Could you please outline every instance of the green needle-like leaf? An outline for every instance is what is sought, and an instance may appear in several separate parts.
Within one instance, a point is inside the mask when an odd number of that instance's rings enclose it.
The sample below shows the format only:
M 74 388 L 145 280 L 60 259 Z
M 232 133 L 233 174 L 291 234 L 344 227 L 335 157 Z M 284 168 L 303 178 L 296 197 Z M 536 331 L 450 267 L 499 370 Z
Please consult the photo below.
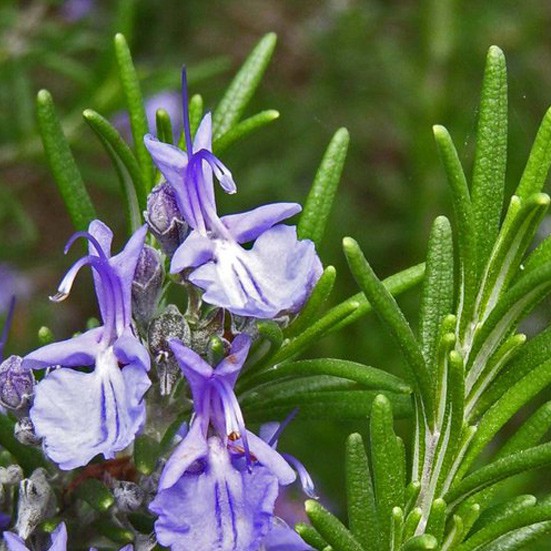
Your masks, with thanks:
M 313 547 L 319 551 L 324 551 L 327 547 L 327 543 L 317 531 L 317 530 L 308 524 L 299 523 L 295 527 L 297 532 L 307 544 Z
M 466 178 L 458 156 L 457 151 L 449 134 L 445 127 L 437 125 L 433 127 L 434 136 L 443 165 L 446 171 L 448 183 L 452 194 L 453 207 L 457 226 L 461 281 L 459 287 L 463 296 L 459 297 L 460 313 L 459 311 L 461 335 L 463 334 L 470 319 L 477 290 L 477 271 L 475 254 L 477 237 L 474 229 L 472 207 Z
M 526 166 L 515 194 L 522 199 L 527 198 L 535 193 L 539 193 L 543 189 L 549 169 L 551 165 L 551 109 L 549 109 L 544 116 L 540 126 L 530 153 Z
M 269 369 L 256 373 L 248 382 L 247 386 L 256 385 L 289 378 L 307 377 L 314 375 L 329 375 L 353 381 L 368 389 L 377 389 L 400 393 L 411 393 L 411 388 L 401 379 L 384 371 L 352 361 L 328 358 L 319 358 L 321 359 L 303 360 L 278 364 Z
M 503 503 L 500 503 L 489 509 L 483 512 L 473 527 L 473 531 L 477 531 L 489 525 L 511 516 L 528 507 L 532 507 L 537 504 L 537 499 L 532 495 L 521 495 Z
M 142 94 L 138 78 L 125 37 L 120 33 L 115 35 L 114 44 L 120 79 L 129 114 L 131 128 L 137 160 L 142 171 L 146 186 L 145 190 L 138 190 L 138 198 L 141 208 L 145 208 L 146 198 L 154 183 L 154 169 L 152 160 L 145 146 L 143 138 L 149 131 Z
M 138 197 L 146 197 L 147 182 L 144 178 L 142 170 L 130 148 L 117 130 L 106 119 L 96 112 L 90 109 L 83 111 L 83 118 L 102 141 L 105 146 L 109 146 L 114 154 L 116 155 L 127 171 L 133 183 L 133 189 L 125 189 L 124 191 L 126 202 L 132 212 L 138 211 L 138 225 L 140 225 L 141 218 L 140 209 L 144 209 L 145 205 L 138 204 Z
M 161 453 L 160 443 L 147 435 L 139 435 L 134 442 L 134 462 L 137 470 L 144 475 L 150 475 L 154 470 Z
M 412 551 L 435 550 L 438 548 L 438 542 L 435 537 L 430 534 L 423 534 L 410 539 L 402 546 L 402 551 Z
M 536 505 L 517 512 L 513 515 L 507 517 L 490 524 L 472 535 L 467 541 L 457 547 L 457 551 L 471 551 L 481 549 L 483 545 L 489 544 L 493 542 L 501 536 L 513 531 L 513 530 L 545 522 L 551 521 L 551 505 L 547 504 L 545 505 Z
M 437 498 L 432 503 L 425 532 L 433 535 L 440 544 L 443 539 L 445 527 L 447 504 L 443 499 Z
M 275 419 L 284 419 L 292 409 L 300 405 L 297 417 L 301 419 L 319 420 L 324 419 L 364 419 L 370 415 L 373 401 L 381 393 L 377 391 L 354 390 L 331 387 L 325 390 L 320 390 L 318 384 L 315 390 L 308 386 L 293 390 L 293 382 L 283 388 L 265 389 L 263 393 L 248 394 L 240 399 L 246 419 L 250 422 L 265 422 Z M 394 415 L 396 419 L 412 416 L 412 406 L 410 397 L 402 394 L 384 393 L 386 397 L 392 404 Z
M 161 108 L 156 110 L 156 122 L 157 136 L 159 140 L 165 143 L 172 144 L 174 139 L 173 134 L 172 122 L 170 116 L 166 110 Z
M 381 281 L 376 276 L 361 251 L 357 242 L 350 238 L 344 238 L 343 245 L 346 257 L 353 275 L 364 294 L 388 329 L 399 345 L 405 357 L 408 370 L 408 379 L 418 390 L 424 402 L 428 422 L 432 423 L 433 408 L 432 391 L 427 369 L 421 349 L 409 325 L 394 299 Z
M 533 270 L 547 263 L 551 262 L 551 236 L 549 234 L 527 258 L 523 269 L 520 273 L 525 276 Z
M 99 512 L 106 512 L 115 502 L 115 498 L 106 486 L 98 480 L 93 478 L 88 478 L 78 485 L 75 494 L 81 499 L 87 502 L 91 507 Z
M 204 108 L 202 95 L 196 94 L 191 97 L 189 103 L 189 107 L 190 129 L 193 137 L 194 136 L 198 128 L 203 115 Z M 182 134 L 183 142 L 181 147 L 185 149 L 185 138 Z
M 37 96 L 37 112 L 38 124 L 47 160 L 72 222 L 77 230 L 86 230 L 90 222 L 96 218 L 95 210 L 73 157 L 56 113 L 52 97 L 48 91 L 42 89 Z
M 453 306 L 454 278 L 452 230 L 448 219 L 442 216 L 436 219 L 433 225 L 429 242 L 420 318 L 420 339 L 424 357 L 428 365 L 434 360 L 435 349 L 442 321 L 446 315 L 451 314 Z
M 403 508 L 405 503 L 405 457 L 401 457 L 403 452 L 394 432 L 392 409 L 391 404 L 385 396 L 379 394 L 373 402 L 370 421 L 370 440 L 371 462 L 377 507 L 381 532 L 382 547 L 387 547 L 391 540 L 391 525 L 392 511 L 394 507 Z
M 507 79 L 505 59 L 502 51 L 495 45 L 488 50 L 478 121 L 475 156 L 471 194 L 472 200 L 474 230 L 477 236 L 476 255 L 479 275 L 481 274 L 493 247 L 498 232 L 503 202 L 507 153 Z
M 336 278 L 336 269 L 332 266 L 327 266 L 319 279 L 306 303 L 297 317 L 284 331 L 285 337 L 292 337 L 307 329 L 315 320 L 319 319 L 321 310 L 329 297 L 334 285 Z
M 412 538 L 422 518 L 423 513 L 421 507 L 415 507 L 407 516 L 405 519 L 403 533 L 403 541 L 406 541 Z
M 488 410 L 479 423 L 477 432 L 465 457 L 460 473 L 465 473 L 472 462 L 506 422 L 525 404 L 542 390 L 551 384 L 551 359 L 543 363 L 506 391 L 498 401 Z
M 305 504 L 305 510 L 313 526 L 328 543 L 332 546 L 335 551 L 364 551 L 361 545 L 339 520 L 316 501 L 312 500 L 307 500 Z
M 425 273 L 425 263 L 421 263 L 383 279 L 383 284 L 388 290 L 391 295 L 396 296 L 410 289 L 422 281 Z M 349 298 L 338 306 L 329 311 L 325 316 L 329 316 L 334 309 L 351 302 L 355 302 L 359 305 L 351 314 L 333 326 L 329 331 L 334 332 L 339 331 L 348 325 L 360 319 L 374 309 L 363 293 L 360 292 Z
M 233 80 L 213 114 L 213 140 L 215 141 L 228 132 L 239 120 L 261 80 L 273 53 L 277 39 L 275 33 L 269 33 L 262 38 L 249 55 Z
M 528 470 L 533 469 L 540 468 L 551 464 L 551 442 L 544 444 L 521 451 L 498 460 L 477 470 L 452 487 L 444 498 L 452 509 L 469 496 L 501 481 L 507 478 Z
M 265 110 L 238 123 L 224 134 L 214 141 L 213 146 L 213 151 L 218 155 L 236 142 L 242 139 L 248 135 L 261 128 L 278 119 L 280 115 L 278 111 L 274 110 Z
M 322 240 L 342 173 L 350 139 L 348 131 L 344 128 L 340 128 L 333 137 L 325 153 L 306 201 L 297 229 L 299 239 L 311 239 L 318 248 Z
M 353 432 L 347 439 L 345 461 L 346 485 L 348 520 L 349 527 L 352 533 L 364 549 L 379 549 L 381 544 L 378 517 L 368 460 L 361 435 Z

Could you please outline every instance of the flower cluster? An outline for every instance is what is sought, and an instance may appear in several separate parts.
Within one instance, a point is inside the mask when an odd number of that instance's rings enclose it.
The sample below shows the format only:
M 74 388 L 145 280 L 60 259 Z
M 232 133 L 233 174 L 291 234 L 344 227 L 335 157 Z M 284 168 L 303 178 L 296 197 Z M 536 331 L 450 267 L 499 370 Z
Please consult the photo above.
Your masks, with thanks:
M 313 495 L 312 481 L 298 460 L 275 450 L 282 427 L 272 424 L 261 429 L 261 437 L 248 430 L 234 389 L 257 333 L 251 329 L 258 319 L 276 319 L 298 313 L 323 271 L 312 241 L 298 239 L 295 227 L 280 223 L 301 210 L 296 203 L 267 204 L 248 212 L 218 216 L 214 193 L 214 178 L 228 194 L 237 192 L 231 172 L 213 153 L 211 114 L 204 116 L 193 140 L 189 120 L 186 75 L 183 71 L 183 120 L 185 151 L 147 135 L 143 140 L 163 178 L 148 196 L 145 224 L 134 233 L 119 254 L 112 255 L 113 232 L 98 219 L 69 239 L 65 252 L 81 237 L 88 243 L 88 252 L 71 266 L 51 300 L 58 303 L 69 295 L 78 272 L 85 266 L 91 267 L 101 323 L 66 340 L 48 343 L 23 357 L 11 356 L 0 365 L 0 402 L 17 418 L 16 435 L 20 442 L 40 448 L 51 462 L 30 476 L 11 481 L 10 497 L 17 499 L 16 485 L 21 484 L 15 523 L 8 518 L 4 539 L 10 551 L 34 548 L 64 551 L 72 528 L 61 522 L 48 537 L 40 531 L 40 522 L 54 515 L 61 506 L 67 508 L 79 486 L 91 478 L 108 487 L 116 502 L 115 528 L 132 532 L 137 550 L 138 533 L 126 513 L 138 511 L 156 515 L 153 535 L 141 535 L 140 549 L 151 549 L 157 542 L 174 550 L 304 551 L 311 548 L 273 512 L 280 488 L 292 484 L 298 473 L 307 494 Z M 139 474 L 128 453 L 137 435 L 145 431 L 157 444 L 169 427 L 162 413 L 164 395 L 179 405 L 179 417 L 187 412 L 189 423 L 162 444 L 169 454 L 166 460 L 161 455 L 151 473 Z M 163 291 L 169 281 L 181 285 L 182 297 L 188 294 L 186 314 L 164 299 Z M 191 400 L 182 395 L 182 385 L 175 384 L 183 375 Z M 89 535 L 88 545 L 102 545 L 101 536 Z M 213 355 L 211 344 L 213 338 L 221 345 Z M 165 278 L 165 261 L 172 278 Z M 50 490 L 58 483 L 60 492 Z

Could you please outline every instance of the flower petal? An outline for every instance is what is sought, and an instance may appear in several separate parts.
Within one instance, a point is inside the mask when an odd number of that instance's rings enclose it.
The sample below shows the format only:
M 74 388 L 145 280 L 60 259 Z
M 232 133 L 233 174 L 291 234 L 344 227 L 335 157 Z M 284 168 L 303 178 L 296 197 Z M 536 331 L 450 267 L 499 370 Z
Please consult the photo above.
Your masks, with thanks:
M 185 471 L 189 469 L 192 464 L 208 455 L 208 444 L 200 422 L 195 421 L 192 425 L 189 431 L 185 437 L 175 449 L 169 458 L 163 470 L 159 483 L 159 490 L 164 490 L 172 487 L 183 475 Z
M 29 368 L 34 369 L 39 369 L 54 366 L 79 367 L 94 365 L 97 354 L 101 351 L 102 347 L 100 343 L 104 331 L 104 327 L 98 327 L 70 339 L 46 345 L 28 354 L 24 359 L 24 365 Z
M 247 436 L 249 445 L 251 452 L 258 462 L 269 470 L 278 480 L 280 485 L 287 485 L 292 483 L 296 478 L 296 473 L 283 457 L 273 448 L 258 436 L 247 430 Z
M 183 175 L 187 166 L 188 158 L 187 154 L 180 149 L 172 145 L 161 142 L 151 134 L 147 134 L 144 138 L 144 143 L 156 165 L 167 181 L 174 187 L 182 185 L 182 181 Z
M 150 370 L 150 356 L 148 352 L 138 339 L 134 335 L 131 328 L 127 327 L 119 338 L 115 342 L 113 347 L 116 356 L 119 362 L 126 365 L 131 364 L 146 371 Z
M 182 244 L 175 251 L 171 262 L 170 273 L 178 273 L 187 268 L 199 266 L 212 259 L 214 252 L 214 245 L 212 240 L 197 231 L 192 231 Z
M 133 439 L 137 430 L 143 421 L 145 410 L 141 393 L 150 384 L 145 382 L 146 375 L 141 369 L 142 377 L 140 390 L 129 393 L 125 376 L 118 366 L 116 357 L 111 347 L 98 354 L 95 370 L 89 374 L 71 369 L 58 369 L 50 373 L 36 386 L 34 404 L 30 411 L 30 416 L 38 436 L 44 439 L 43 443 L 45 452 L 61 469 L 68 470 L 87 464 L 95 455 L 101 453 L 107 458 L 112 458 L 116 452 L 125 448 Z M 127 376 L 133 387 L 135 382 L 136 370 L 131 370 Z M 83 430 L 83 420 L 86 420 L 86 430 Z
M 265 551 L 314 551 L 312 547 L 305 543 L 299 535 L 282 520 L 276 517 L 274 517 L 272 521 L 272 526 L 263 542 L 263 547 Z
M 28 547 L 25 544 L 24 540 L 14 533 L 10 532 L 4 532 L 3 535 L 4 540 L 7 545 L 8 551 L 29 551 Z
M 303 208 L 297 203 L 275 203 L 262 206 L 246 212 L 225 216 L 221 218 L 223 223 L 228 229 L 234 238 L 239 243 L 246 243 L 252 241 L 269 229 L 280 222 L 300 212 Z
M 51 545 L 48 551 L 67 551 L 67 530 L 65 525 L 62 521 L 57 527 L 51 534 Z
M 278 490 L 277 481 L 268 470 L 260 466 L 253 467 L 252 472 L 237 470 L 232 466 L 228 452 L 218 437 L 211 437 L 208 442 L 209 449 L 208 458 L 204 471 L 197 473 L 185 473 L 171 489 L 161 491 L 150 505 L 150 509 L 159 515 L 155 528 L 158 541 L 163 545 L 171 547 L 172 551 L 186 551 L 190 549 L 197 549 L 225 551 L 250 551 L 257 550 L 270 527 L 273 509 Z
M 216 377 L 223 377 L 232 389 L 235 385 L 237 378 L 242 367 L 246 360 L 252 341 L 249 335 L 242 333 L 235 337 L 231 345 L 230 354 L 224 358 L 217 366 L 215 370 Z

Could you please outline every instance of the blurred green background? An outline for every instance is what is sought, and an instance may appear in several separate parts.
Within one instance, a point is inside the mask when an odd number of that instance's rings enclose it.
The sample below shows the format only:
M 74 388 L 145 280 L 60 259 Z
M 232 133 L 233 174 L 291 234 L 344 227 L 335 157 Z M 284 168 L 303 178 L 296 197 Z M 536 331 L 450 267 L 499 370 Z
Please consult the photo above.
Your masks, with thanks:
M 23 354 L 36 344 L 37 328 L 48 324 L 60 338 L 82 327 L 84 318 L 96 314 L 89 280 L 81 282 L 65 305 L 52 305 L 47 299 L 71 261 L 60 254 L 72 229 L 44 160 L 34 117 L 34 97 L 42 86 L 51 90 L 77 159 L 101 217 L 112 227 L 124 230 L 123 210 L 118 206 L 119 186 L 106 154 L 80 115 L 89 106 L 112 120 L 121 120 L 122 101 L 114 64 L 112 36 L 123 31 L 129 40 L 147 98 L 163 91 L 179 91 L 179 69 L 183 62 L 190 68 L 191 93 L 202 93 L 207 108 L 215 106 L 240 63 L 262 35 L 275 30 L 279 38 L 275 56 L 248 112 L 274 107 L 282 114 L 277 122 L 230 148 L 221 156 L 236 178 L 240 193 L 231 199 L 232 211 L 274 201 L 303 201 L 327 143 L 338 126 L 350 129 L 351 145 L 336 206 L 321 254 L 324 263 L 336 265 L 339 276 L 335 302 L 357 292 L 339 249 L 343 235 L 356 237 L 381 278 L 423 260 L 430 223 L 437 214 L 451 214 L 446 185 L 433 142 L 431 126 L 439 122 L 449 128 L 469 173 L 477 116 L 476 110 L 486 51 L 491 44 L 498 44 L 506 53 L 509 69 L 510 133 L 508 180 L 511 190 L 518 180 L 540 120 L 551 101 L 551 4 L 537 0 L 495 2 L 467 0 L 386 1 L 352 0 L 227 0 L 15 1 L 0 2 L 0 310 L 13 290 L 19 295 L 16 317 L 7 352 Z M 344 439 L 351 429 L 364 431 L 364 421 L 337 423 L 294 423 L 281 446 L 298 455 L 313 472 L 325 501 L 336 511 L 342 511 L 342 459 Z M 373 317 L 323 341 L 310 353 L 315 356 L 338 356 L 399 372 L 401 360 L 394 346 Z M 413 290 L 399 300 L 415 325 L 418 290 Z M 549 303 L 527 325 L 528 332 L 545 321 Z M 406 438 L 409 424 L 400 422 Z M 221 211 L 228 203 L 220 196 Z M 526 481 L 537 494 L 534 481 Z

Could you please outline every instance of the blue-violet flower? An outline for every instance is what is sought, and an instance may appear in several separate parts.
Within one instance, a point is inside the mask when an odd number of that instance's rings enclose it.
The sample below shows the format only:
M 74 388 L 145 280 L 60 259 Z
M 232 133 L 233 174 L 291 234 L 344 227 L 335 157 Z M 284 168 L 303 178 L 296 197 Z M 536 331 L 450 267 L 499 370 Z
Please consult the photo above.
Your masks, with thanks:
M 273 523 L 273 510 L 279 486 L 290 484 L 296 475 L 285 459 L 268 444 L 245 428 L 243 417 L 233 389 L 240 370 L 246 358 L 251 342 L 250 337 L 241 333 L 233 340 L 229 354 L 214 369 L 199 356 L 176 339 L 170 340 L 170 345 L 191 388 L 194 405 L 194 414 L 189 431 L 168 460 L 162 473 L 157 496 L 150 505 L 150 509 L 159 516 L 155 524 L 158 542 L 176 551 L 199 549 L 252 551 L 259 549 Z
M 225 308 L 235 314 L 259 318 L 273 318 L 285 312 L 295 313 L 300 309 L 320 275 L 322 267 L 311 240 L 298 240 L 295 227 L 278 223 L 300 212 L 301 206 L 295 203 L 278 203 L 265 205 L 250 211 L 220 218 L 217 213 L 214 194 L 213 173 L 226 193 L 236 193 L 236 187 L 231 173 L 212 152 L 212 124 L 210 112 L 205 115 L 192 142 L 189 119 L 185 69 L 182 74 L 182 89 L 186 153 L 176 147 L 159 141 L 149 134 L 144 137 L 145 144 L 157 166 L 174 191 L 179 210 L 193 231 L 175 252 L 171 262 L 171 273 L 178 273 L 188 268 L 193 268 L 188 277 L 191 282 L 205 291 L 203 298 L 205 302 Z M 245 249 L 241 245 L 255 241 L 251 249 Z
M 51 300 L 60 301 L 67 297 L 78 271 L 87 264 L 93 268 L 94 283 L 103 325 L 67 340 L 47 345 L 27 355 L 24 362 L 32 369 L 53 368 L 36 387 L 34 403 L 29 413 L 38 437 L 42 437 L 45 453 L 63 469 L 72 469 L 86 464 L 98 453 L 110 458 L 129 445 L 145 421 L 145 407 L 143 396 L 151 384 L 147 375 L 150 365 L 149 354 L 133 332 L 131 314 L 131 286 L 139 256 L 144 244 L 146 225 L 134 233 L 123 250 L 114 257 L 110 252 L 113 235 L 110 229 L 99 220 L 91 221 L 88 232 L 76 232 L 67 244 L 66 251 L 78 237 L 85 237 L 89 242 L 89 254 L 77 261 L 69 270 L 59 286 L 59 293 Z M 66 369 L 94 366 L 93 370 Z M 82 430 L 85 419 L 87 430 Z

